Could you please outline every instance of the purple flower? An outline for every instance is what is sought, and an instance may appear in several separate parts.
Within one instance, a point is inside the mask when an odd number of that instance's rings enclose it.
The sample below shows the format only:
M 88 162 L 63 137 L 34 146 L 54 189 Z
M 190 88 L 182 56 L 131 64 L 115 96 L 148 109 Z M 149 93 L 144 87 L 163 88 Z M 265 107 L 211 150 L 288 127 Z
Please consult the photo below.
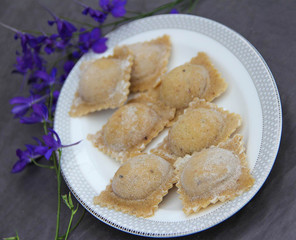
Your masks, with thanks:
M 82 14 L 87 15 L 89 14 L 94 20 L 100 23 L 103 23 L 105 20 L 107 16 L 108 15 L 98 10 L 95 10 L 89 7 L 85 6 L 85 8 L 82 12 Z
M 34 104 L 32 107 L 33 111 L 29 117 L 22 117 L 20 118 L 20 122 L 26 124 L 32 124 L 42 122 L 49 122 L 48 115 L 48 110 L 46 106 L 47 105 L 40 103 L 42 104 Z
M 32 36 L 32 35 L 20 32 L 17 32 L 14 37 L 15 40 L 20 39 L 21 43 L 21 45 L 23 52 L 26 52 L 28 48 L 28 45 L 31 47 L 31 45 L 35 46 L 33 48 L 38 46 L 35 44 L 32 43 L 34 43 L 33 38 L 34 40 L 34 36 Z M 29 43 L 30 43 L 31 43 L 30 46 Z
M 51 112 L 52 110 L 52 114 L 54 114 L 56 107 L 56 106 L 60 92 L 61 91 L 55 90 L 53 93 L 53 98 Z
M 68 61 L 64 63 L 64 70 L 67 74 L 70 73 L 70 72 L 74 66 L 75 64 L 73 61 L 69 60 Z
M 45 89 L 47 93 L 48 91 L 49 93 L 50 88 L 49 90 L 48 86 L 52 86 L 53 84 L 57 83 L 57 79 L 56 77 L 57 73 L 57 69 L 55 68 L 54 67 L 49 75 L 45 70 L 38 70 L 34 73 L 31 74 L 28 79 L 28 83 L 31 87 L 31 92 L 38 93 L 39 93 Z
M 44 51 L 48 54 L 50 54 L 54 52 L 55 50 L 56 45 L 56 41 L 58 37 L 58 35 L 56 34 L 52 34 L 51 36 L 46 38 L 45 43 Z
M 45 83 L 49 86 L 53 85 L 55 83 L 56 79 L 57 69 L 55 68 L 54 67 L 49 75 L 46 71 L 41 70 L 34 73 L 35 77 L 37 77 L 43 80 L 44 80 Z
M 0 25 L 13 31 L 16 33 L 14 37 L 15 41 L 16 40 L 20 39 L 22 49 L 22 53 L 16 52 L 17 56 L 16 60 L 15 69 L 12 73 L 19 73 L 23 75 L 26 75 L 29 70 L 33 70 L 35 68 L 41 69 L 44 63 L 45 63 L 44 59 L 39 56 L 40 51 L 46 39 L 46 36 L 42 35 L 40 36 L 36 36 L 36 37 L 30 34 L 26 33 L 24 33 L 16 29 L 5 24 L 0 22 Z
M 42 36 L 33 37 L 32 35 L 31 37 L 28 41 L 28 45 L 37 52 L 39 53 L 42 46 L 46 39 L 46 36 L 40 35 Z
M 35 76 L 34 72 L 33 75 L 32 73 L 28 79 L 28 84 L 29 84 L 31 88 L 30 87 L 30 91 L 36 93 L 36 94 L 39 93 L 47 87 L 47 84 L 41 79 Z
M 27 33 L 17 32 L 14 37 L 15 40 L 19 39 L 21 40 L 21 44 L 23 52 L 25 52 L 28 50 L 28 46 L 29 47 L 33 49 L 37 52 L 40 52 L 41 47 L 44 42 L 46 38 L 46 37 L 42 35 L 43 36 L 38 36 L 36 37 L 32 35 L 28 34 Z
M 41 157 L 46 153 L 47 149 L 47 147 L 43 145 L 41 141 L 37 138 L 34 137 L 33 139 L 37 142 L 37 145 L 30 145 L 28 144 L 24 146 L 26 146 L 28 151 L 30 152 L 31 158 L 31 159 L 35 159 Z
M 46 95 L 41 97 L 37 95 L 31 95 L 31 96 L 26 98 L 24 97 L 15 97 L 10 100 L 10 104 L 15 105 L 12 110 L 12 112 L 15 116 L 15 118 L 21 117 L 26 114 L 29 109 L 32 105 L 42 101 L 48 96 Z
M 42 146 L 42 143 L 36 137 L 35 140 L 36 140 L 38 145 L 26 145 L 26 147 L 27 149 L 23 151 L 19 149 L 16 150 L 16 155 L 17 155 L 19 159 L 14 165 L 11 172 L 13 173 L 17 173 L 23 170 L 32 160 L 32 159 L 36 159 L 42 157 L 45 153 L 47 150 L 48 149 L 44 146 Z
M 175 8 L 171 9 L 172 10 L 168 13 L 173 14 L 178 14 L 180 12 Z
M 106 41 L 109 39 L 101 37 L 101 31 L 99 28 L 95 28 L 90 32 L 86 32 L 84 31 L 80 34 L 79 39 L 79 47 L 81 51 L 85 53 L 86 52 L 91 48 L 95 53 L 101 53 L 107 50 Z
M 38 159 L 44 156 L 47 160 L 49 160 L 53 152 L 61 148 L 65 147 L 69 147 L 77 144 L 81 142 L 80 141 L 76 143 L 68 145 L 62 145 L 60 139 L 58 135 L 54 130 L 50 129 L 48 134 L 42 137 L 44 142 L 43 144 L 39 139 L 35 138 L 34 139 L 37 143 L 37 145 L 25 145 L 26 149 L 23 151 L 19 149 L 17 149 L 16 154 L 17 155 L 19 159 L 14 165 L 11 172 L 13 173 L 17 173 L 23 170 L 28 164 L 32 162 L 32 160 Z
M 16 154 L 19 158 L 19 160 L 14 164 L 12 169 L 11 172 L 13 173 L 17 173 L 23 170 L 27 165 L 28 164 L 30 163 L 30 159 L 25 157 L 25 153 L 24 153 L 19 149 L 17 149 L 16 152 Z
M 39 53 L 37 53 L 36 50 L 33 54 L 33 60 L 35 64 L 35 68 L 40 69 L 44 68 L 43 67 L 43 63 L 46 61 L 42 60 L 44 59 L 40 57 Z
M 19 149 L 16 150 L 16 155 L 17 155 L 19 159 L 14 165 L 11 172 L 13 173 L 17 173 L 21 171 L 31 162 L 30 155 L 29 151 L 22 151 Z
M 103 11 L 107 13 L 111 12 L 111 14 L 115 17 L 120 17 L 124 16 L 126 12 L 125 8 L 126 0 L 113 0 L 111 4 L 111 0 L 100 0 L 99 4 L 103 10 Z
M 70 46 L 69 41 L 71 39 L 60 39 L 60 36 L 57 34 L 52 34 L 51 36 L 46 38 L 45 43 L 44 51 L 49 55 L 53 53 L 57 49 L 62 50 L 66 48 L 68 46 Z
M 73 146 L 79 143 L 80 143 L 80 141 L 76 143 L 68 145 L 63 145 L 62 146 L 61 141 L 57 133 L 52 129 L 50 129 L 50 132 L 42 137 L 45 144 L 48 148 L 44 155 L 44 157 L 48 160 L 49 160 L 53 152 L 59 149 L 64 147 L 68 147 Z
M 72 52 L 72 57 L 76 59 L 78 59 L 84 54 L 79 50 Z
M 40 57 L 39 53 L 34 50 L 32 50 L 27 48 L 26 52 L 23 52 L 21 55 L 18 51 L 17 54 L 15 68 L 14 73 L 19 73 L 23 75 L 25 75 L 28 71 L 29 70 L 34 70 L 35 68 L 40 69 L 42 69 L 45 62 L 45 60 L 44 59 Z
M 28 70 L 32 70 L 35 68 L 42 69 L 43 64 L 45 63 L 44 59 L 40 57 L 39 53 L 42 46 L 46 39 L 46 37 L 44 36 L 39 36 L 35 37 L 29 34 L 25 34 L 18 31 L 15 35 L 14 39 L 20 39 L 22 48 L 22 53 L 21 55 L 18 51 L 17 54 L 17 62 L 15 65 L 16 70 L 14 71 L 24 75 L 26 74 Z
M 32 70 L 34 67 L 34 62 L 33 55 L 31 51 L 27 51 L 22 54 L 24 55 L 19 55 L 21 54 L 17 53 L 18 56 L 16 58 L 15 71 L 13 72 L 16 72 L 25 75 L 30 68 Z
M 42 137 L 45 144 L 48 148 L 45 154 L 44 155 L 48 161 L 51 156 L 53 151 L 55 151 L 62 147 L 61 141 L 58 135 L 55 131 L 51 129 L 49 133 L 49 134 L 46 135 Z
M 54 21 L 48 21 L 48 23 L 51 27 L 54 24 L 56 24 L 59 35 L 61 38 L 63 40 L 67 42 L 71 39 L 73 32 L 76 32 L 77 30 L 77 28 L 72 24 L 67 21 L 59 19 L 59 18 L 53 15 L 55 19 Z
M 64 73 L 61 77 L 61 81 L 64 82 L 64 81 L 67 77 L 70 72 L 74 66 L 76 64 L 71 60 L 69 60 L 65 62 L 63 67 L 64 69 Z

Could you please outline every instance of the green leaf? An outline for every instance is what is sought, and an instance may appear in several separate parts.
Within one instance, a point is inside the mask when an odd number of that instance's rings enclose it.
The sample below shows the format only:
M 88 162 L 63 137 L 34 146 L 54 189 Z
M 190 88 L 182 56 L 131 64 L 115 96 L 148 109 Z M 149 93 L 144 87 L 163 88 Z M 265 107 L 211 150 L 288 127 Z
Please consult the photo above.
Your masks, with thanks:
M 77 204 L 77 206 L 75 210 L 73 211 L 73 215 L 75 215 L 78 210 L 79 206 L 79 204 Z
M 71 211 L 73 211 L 74 207 L 73 202 L 71 197 L 71 193 L 69 191 L 68 197 L 67 194 L 63 195 L 62 194 L 62 198 L 64 202 Z
M 68 196 L 69 204 L 71 207 L 72 210 L 74 207 L 73 202 L 71 197 L 71 193 L 69 191 L 69 198 Z
M 62 198 L 64 202 L 69 209 L 71 209 L 71 205 L 70 207 L 66 193 L 65 195 L 62 195 Z
M 20 240 L 18 233 L 16 231 L 16 236 L 13 237 L 3 238 L 3 240 Z

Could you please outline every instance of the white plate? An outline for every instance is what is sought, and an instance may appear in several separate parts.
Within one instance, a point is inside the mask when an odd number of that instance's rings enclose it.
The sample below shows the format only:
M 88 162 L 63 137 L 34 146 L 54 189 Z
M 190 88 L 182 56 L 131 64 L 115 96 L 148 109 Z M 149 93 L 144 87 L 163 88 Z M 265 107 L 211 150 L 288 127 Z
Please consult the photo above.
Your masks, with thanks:
M 217 224 L 231 216 L 248 203 L 264 183 L 274 163 L 280 142 L 282 122 L 280 101 L 276 84 L 270 71 L 262 57 L 250 43 L 234 31 L 214 21 L 194 16 L 177 14 L 179 15 L 160 15 L 147 18 L 130 23 L 109 34 L 108 51 L 103 54 L 90 53 L 83 56 L 70 73 L 62 89 L 58 102 L 55 119 L 55 129 L 59 134 L 63 144 L 69 144 L 84 139 L 79 145 L 63 150 L 61 165 L 63 175 L 65 180 L 72 192 L 78 200 L 89 212 L 102 221 L 114 227 L 130 233 L 146 236 L 161 237 L 181 236 L 201 231 Z M 110 110 L 101 111 L 81 118 L 70 118 L 68 114 L 78 83 L 79 64 L 83 61 L 111 54 L 114 46 L 120 44 L 126 44 L 149 40 L 163 35 L 167 33 L 171 37 L 173 48 L 169 66 L 169 70 L 188 61 L 200 51 L 206 52 L 210 57 L 215 65 L 229 84 L 227 91 L 214 102 L 232 112 L 239 113 L 243 119 L 243 125 L 239 131 L 244 137 L 247 153 L 247 159 L 255 179 L 255 183 L 251 190 L 232 201 L 221 204 L 217 204 L 200 212 L 187 217 L 182 211 L 182 206 L 175 189 L 171 190 L 160 205 L 158 210 L 154 216 L 147 219 L 139 218 L 97 206 L 93 205 L 93 197 L 101 192 L 109 182 L 118 168 L 119 164 L 96 149 L 92 145 L 85 137 L 90 133 L 94 133 L 100 129 L 114 111 Z M 150 144 L 149 148 L 153 147 L 165 136 L 166 131 Z

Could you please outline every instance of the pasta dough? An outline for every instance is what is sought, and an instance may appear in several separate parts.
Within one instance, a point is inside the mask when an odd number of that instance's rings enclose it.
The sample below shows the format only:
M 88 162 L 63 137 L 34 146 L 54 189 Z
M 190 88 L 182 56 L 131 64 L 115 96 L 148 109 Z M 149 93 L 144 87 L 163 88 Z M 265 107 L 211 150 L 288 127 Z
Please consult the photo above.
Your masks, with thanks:
M 188 155 L 183 158 L 179 158 L 175 163 L 177 179 L 178 179 L 177 185 L 179 194 L 183 204 L 183 210 L 187 215 L 198 211 L 202 208 L 206 208 L 208 205 L 216 203 L 218 201 L 224 202 L 224 201 L 233 199 L 237 196 L 248 190 L 252 187 L 254 180 L 247 165 L 245 151 L 242 140 L 243 136 L 237 135 L 225 142 L 221 143 L 216 147 L 212 146 L 199 152 L 195 152 L 192 156 Z
M 148 143 L 162 131 L 165 126 L 174 116 L 175 111 L 166 106 L 160 102 L 156 102 L 146 94 L 142 93 L 117 110 L 103 127 L 102 130 L 95 134 L 88 137 L 98 149 L 110 156 L 122 162 L 127 158 L 137 155 L 143 150 Z
M 163 36 L 153 40 L 139 43 L 132 44 L 127 46 L 134 56 L 134 63 L 132 68 L 131 79 L 131 86 L 130 88 L 131 92 L 140 92 L 145 91 L 154 87 L 159 83 L 159 77 L 166 72 L 167 68 L 168 61 L 171 53 L 171 43 L 170 38 L 167 34 Z
M 162 199 L 173 185 L 176 181 L 174 175 L 172 166 L 165 160 L 157 156 L 149 154 L 142 154 L 132 158 L 122 165 L 115 174 L 111 182 L 101 194 L 94 198 L 94 203 L 104 207 L 110 208 L 140 217 L 148 217 L 153 215 Z
M 230 113 L 229 112 L 217 107 L 216 105 L 197 98 L 191 102 L 189 108 L 179 118 L 170 129 L 168 135 L 159 146 L 151 151 L 155 154 L 160 156 L 173 163 L 176 161 L 177 157 L 182 157 L 188 154 L 192 154 L 193 152 L 200 151 L 204 148 L 208 148 L 212 145 L 216 145 L 221 142 L 227 140 L 230 136 L 241 124 L 241 118 L 238 114 Z
M 176 118 L 183 113 L 193 99 L 197 97 L 201 99 L 204 99 L 209 102 L 221 95 L 227 89 L 227 84 L 215 68 L 206 53 L 200 52 L 196 57 L 192 58 L 190 62 L 177 67 L 161 77 L 161 83 L 155 90 L 151 90 L 150 94 L 163 102 L 168 106 L 176 109 Z
M 115 108 L 123 105 L 127 98 L 129 92 L 131 68 L 132 68 L 133 58 L 128 48 L 114 49 L 114 55 L 96 60 L 91 62 L 86 62 L 81 65 L 81 76 L 77 93 L 75 95 L 71 109 L 69 113 L 71 117 L 77 117 L 96 111 L 109 108 Z
M 167 105 L 173 108 L 179 109 L 183 109 L 187 107 L 192 100 L 196 97 L 203 98 L 209 86 L 209 80 L 210 82 L 208 71 L 202 66 L 189 63 L 185 64 L 177 67 L 172 70 L 162 77 L 162 81 L 159 90 L 159 98 Z

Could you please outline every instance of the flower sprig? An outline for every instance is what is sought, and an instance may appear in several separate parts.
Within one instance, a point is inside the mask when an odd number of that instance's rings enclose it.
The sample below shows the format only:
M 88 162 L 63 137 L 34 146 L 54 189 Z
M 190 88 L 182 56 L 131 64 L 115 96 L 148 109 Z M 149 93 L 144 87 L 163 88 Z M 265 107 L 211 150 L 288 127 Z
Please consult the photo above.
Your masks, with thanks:
M 66 145 L 62 144 L 61 140 L 57 132 L 53 131 L 53 122 L 56 105 L 62 85 L 75 64 L 81 56 L 89 51 L 97 53 L 102 53 L 106 51 L 108 38 L 103 35 L 104 29 L 111 26 L 115 28 L 130 21 L 161 13 L 170 13 L 175 14 L 181 11 L 191 11 L 199 0 L 175 0 L 165 4 L 145 13 L 133 13 L 126 17 L 126 0 L 99 0 L 98 8 L 94 9 L 80 1 L 73 0 L 82 7 L 82 14 L 94 21 L 94 24 L 88 22 L 82 23 L 75 20 L 57 16 L 50 10 L 45 7 L 52 19 L 48 21 L 49 27 L 55 27 L 56 32 L 52 34 L 46 34 L 45 32 L 25 31 L 18 30 L 3 23 L 0 23 L 3 27 L 7 28 L 15 32 L 14 39 L 20 41 L 21 50 L 16 52 L 16 61 L 13 72 L 22 75 L 24 83 L 28 85 L 28 94 L 12 98 L 9 103 L 13 106 L 11 111 L 14 116 L 21 124 L 42 124 L 44 133 L 41 139 L 34 137 L 35 144 L 26 144 L 24 150 L 16 149 L 17 162 L 13 166 L 11 172 L 18 173 L 24 170 L 27 166 L 32 165 L 43 168 L 54 170 L 57 178 L 57 196 L 58 198 L 55 240 L 68 239 L 70 233 L 77 227 L 84 217 L 85 209 L 76 224 L 72 227 L 74 215 L 78 212 L 78 204 L 75 208 L 70 193 L 67 195 L 61 195 L 61 157 L 63 148 L 74 146 L 80 142 Z M 65 234 L 60 235 L 60 212 L 62 199 L 71 212 L 69 223 Z M 49 57 L 53 55 L 60 56 L 53 63 L 48 61 Z M 110 17 L 118 19 L 110 23 L 105 22 Z M 18 233 L 17 236 L 5 239 L 19 239 Z M 46 159 L 45 164 L 40 162 L 41 159 Z M 79 28 L 76 24 L 82 25 Z

